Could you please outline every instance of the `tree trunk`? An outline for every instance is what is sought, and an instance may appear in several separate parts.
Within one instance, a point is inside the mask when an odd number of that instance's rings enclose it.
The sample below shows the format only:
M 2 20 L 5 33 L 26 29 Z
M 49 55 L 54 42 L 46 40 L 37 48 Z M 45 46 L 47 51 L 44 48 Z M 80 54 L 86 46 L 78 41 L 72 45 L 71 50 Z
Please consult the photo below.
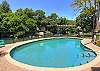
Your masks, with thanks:
M 94 36 L 96 35 L 95 32 L 96 25 L 97 21 L 96 12 L 96 0 L 95 0 L 94 5 L 95 7 L 93 19 L 93 23 L 92 36 L 92 42 L 96 41 L 95 40 Z
M 98 21 L 97 22 L 96 29 L 97 33 L 100 29 L 100 2 L 98 5 L 98 20 L 97 18 Z

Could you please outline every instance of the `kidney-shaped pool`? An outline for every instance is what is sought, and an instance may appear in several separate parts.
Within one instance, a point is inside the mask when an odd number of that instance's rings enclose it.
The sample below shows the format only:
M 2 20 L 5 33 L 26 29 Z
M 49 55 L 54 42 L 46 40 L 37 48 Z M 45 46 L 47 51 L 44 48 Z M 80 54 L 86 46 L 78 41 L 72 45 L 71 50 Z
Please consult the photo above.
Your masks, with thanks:
M 67 38 L 58 38 L 54 39 L 51 39 L 35 41 L 30 43 L 19 46 L 11 50 L 10 54 L 13 59 L 15 59 L 15 60 L 29 65 L 41 67 L 57 68 L 61 68 L 70 67 L 79 66 L 87 63 L 91 61 L 96 58 L 96 56 L 95 52 L 94 52 L 90 49 L 89 49 L 82 45 L 80 40 L 79 39 Z

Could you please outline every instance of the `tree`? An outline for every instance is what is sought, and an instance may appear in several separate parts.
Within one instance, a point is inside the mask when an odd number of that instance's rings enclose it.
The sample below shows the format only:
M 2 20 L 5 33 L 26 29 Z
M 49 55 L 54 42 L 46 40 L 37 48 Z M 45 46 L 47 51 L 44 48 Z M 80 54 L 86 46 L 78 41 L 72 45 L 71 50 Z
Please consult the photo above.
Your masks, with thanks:
M 37 30 L 37 26 L 41 31 L 41 27 L 44 28 L 47 26 L 45 25 L 51 25 L 54 27 L 49 28 L 49 32 L 50 31 L 55 34 L 56 33 L 58 32 L 54 30 L 57 30 L 57 25 L 61 25 L 69 23 L 66 21 L 68 21 L 67 19 L 62 17 L 60 19 L 59 17 L 56 13 L 52 13 L 51 15 L 47 17 L 45 16 L 45 12 L 43 10 L 39 10 L 33 11 L 34 10 L 27 8 L 23 9 L 19 8 L 21 9 L 17 9 L 15 13 L 11 12 L 7 12 L 3 13 L 5 12 L 0 12 L 0 32 L 1 30 L 0 34 L 2 31 L 5 36 L 5 34 L 9 35 L 6 37 L 10 37 L 10 35 L 13 35 L 13 37 L 17 37 L 22 38 L 22 37 L 34 35 L 35 32 L 36 34 Z
M 59 16 L 55 13 L 50 13 L 52 14 L 48 17 L 54 20 L 56 20 L 58 17 Z
M 26 14 L 29 18 L 33 18 L 34 14 L 34 11 L 32 9 L 26 8 L 23 10 L 24 14 Z
M 4 13 L 12 12 L 11 11 L 10 6 L 6 0 L 4 0 L 0 5 L 0 11 Z
M 30 18 L 26 20 L 26 25 L 29 29 L 28 33 L 29 32 L 35 32 L 36 30 L 37 24 L 36 26 L 37 21 L 33 19 Z
M 23 9 L 19 8 L 21 9 L 17 9 L 15 13 L 15 15 L 20 16 L 22 16 L 24 14 Z
M 86 10 L 91 10 L 92 8 L 94 12 L 94 13 L 90 15 L 94 17 L 93 18 L 92 21 L 93 19 L 92 30 L 92 40 L 94 40 L 94 34 L 95 36 L 94 32 L 95 34 L 95 29 L 97 24 L 96 19 L 97 18 L 96 15 L 96 10 L 99 2 L 100 5 L 100 0 L 74 0 L 73 5 L 74 7 L 79 8 L 80 8 L 81 11 Z M 99 7 L 98 6 L 98 8 L 99 8 Z M 93 8 L 94 8 L 95 9 L 93 9 Z M 85 14 L 85 16 L 86 16 L 86 15 Z
M 37 21 L 38 28 L 39 27 L 43 26 L 42 25 L 42 21 L 45 17 L 45 12 L 42 10 L 36 10 L 34 14 L 34 17 Z
M 67 20 L 67 25 L 76 25 L 76 24 L 75 20 Z
M 97 12 L 98 10 L 97 14 L 98 12 L 98 23 L 97 21 L 96 31 L 100 32 L 100 25 L 99 27 L 100 21 L 99 22 L 100 18 L 100 0 L 99 1 L 97 7 Z
M 50 19 L 48 17 L 44 18 L 41 22 L 41 25 L 44 26 L 49 25 Z
M 49 22 L 50 25 L 57 25 L 57 24 L 56 20 L 51 19 Z
M 98 0 L 74 0 L 72 4 L 72 7 L 76 8 L 78 10 L 82 11 L 83 9 L 90 8 L 90 9 L 95 6 L 94 2 Z
M 59 21 L 58 25 L 59 24 L 60 25 L 64 25 L 68 24 L 68 20 L 65 18 L 61 17 L 58 19 Z
M 45 18 L 45 12 L 42 10 L 36 10 L 34 16 L 35 14 L 35 17 L 39 20 L 43 20 L 41 19 Z
M 90 31 L 94 28 L 92 27 L 93 25 L 93 18 L 94 12 L 94 8 L 90 9 L 84 9 L 81 13 L 76 19 L 76 23 L 78 23 L 76 25 L 81 27 L 81 28 L 84 34 L 85 31 L 86 32 L 92 32 Z
M 57 25 L 59 23 L 58 19 L 58 15 L 55 13 L 51 13 L 51 15 L 47 17 L 49 22 L 49 25 Z

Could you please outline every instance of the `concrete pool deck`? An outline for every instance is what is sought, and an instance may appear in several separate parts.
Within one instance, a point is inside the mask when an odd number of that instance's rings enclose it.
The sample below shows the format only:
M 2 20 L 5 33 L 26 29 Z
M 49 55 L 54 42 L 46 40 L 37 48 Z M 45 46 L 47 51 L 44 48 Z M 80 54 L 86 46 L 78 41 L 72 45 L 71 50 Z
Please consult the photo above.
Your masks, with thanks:
M 25 64 L 19 62 L 11 58 L 9 54 L 10 50 L 11 50 L 17 46 L 27 43 L 34 41 L 46 39 L 52 39 L 50 38 L 44 38 L 40 39 L 37 39 L 25 41 L 13 43 L 14 44 L 8 44 L 4 46 L 6 47 L 0 48 L 0 52 L 2 50 L 6 52 L 8 52 L 8 54 L 2 57 L 0 57 L 0 71 L 91 71 L 91 67 L 100 67 L 100 47 L 97 46 L 91 43 L 91 39 L 84 39 L 81 41 L 83 45 L 84 43 L 86 47 L 91 49 L 97 53 L 97 57 L 95 59 L 88 63 L 83 65 L 74 67 L 66 68 L 52 68 L 38 67 L 32 66 Z

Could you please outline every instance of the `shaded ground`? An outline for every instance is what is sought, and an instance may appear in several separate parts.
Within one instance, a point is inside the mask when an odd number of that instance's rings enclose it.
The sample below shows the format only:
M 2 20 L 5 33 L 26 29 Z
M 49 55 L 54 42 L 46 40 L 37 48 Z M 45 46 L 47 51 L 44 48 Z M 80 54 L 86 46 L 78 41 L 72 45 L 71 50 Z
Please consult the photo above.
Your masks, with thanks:
M 7 50 L 12 47 L 9 46 L 11 45 L 7 45 L 6 47 L 0 48 L 0 54 L 1 52 L 0 57 L 0 71 L 30 71 L 25 69 L 24 69 L 11 64 L 12 63 L 10 63 L 6 60 L 5 55 L 7 54 Z

